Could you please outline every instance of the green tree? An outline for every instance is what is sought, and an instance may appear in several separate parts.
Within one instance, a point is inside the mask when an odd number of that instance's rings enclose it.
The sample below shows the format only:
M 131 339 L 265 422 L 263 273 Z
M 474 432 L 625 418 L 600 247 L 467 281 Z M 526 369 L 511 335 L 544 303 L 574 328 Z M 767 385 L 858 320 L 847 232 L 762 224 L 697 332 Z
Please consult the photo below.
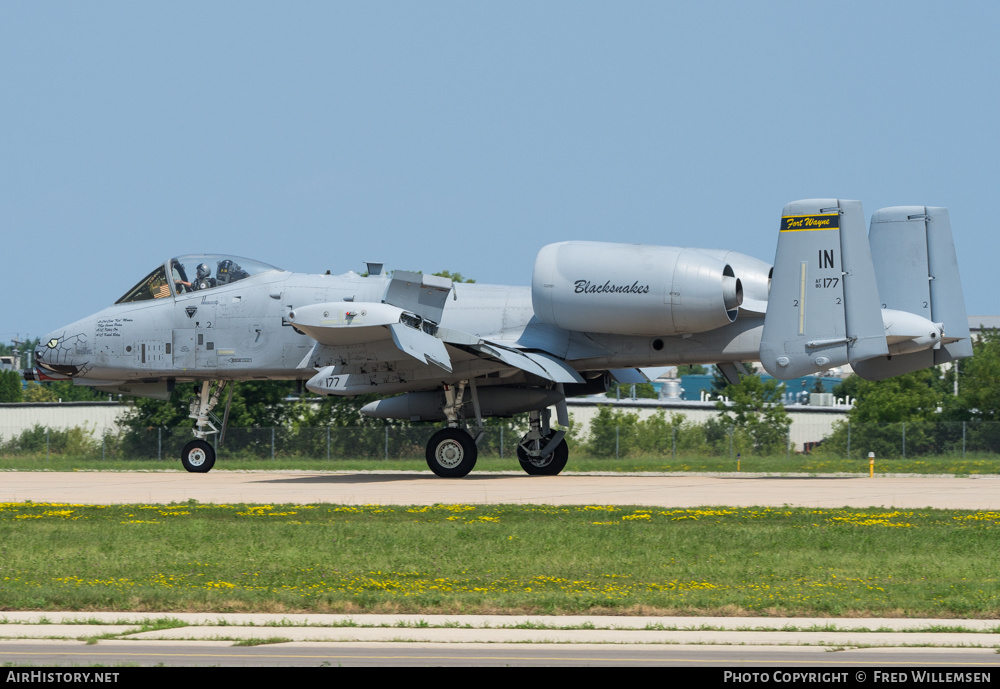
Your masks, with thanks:
M 384 456 L 385 428 L 395 422 L 362 416 L 359 409 L 368 403 L 380 398 L 376 395 L 360 395 L 352 397 L 324 396 L 320 397 L 304 397 L 290 404 L 284 416 L 288 435 L 284 444 L 295 452 L 308 456 L 325 457 L 329 453 L 330 457 L 375 458 Z
M 687 421 L 683 414 L 672 414 L 668 417 L 663 409 L 644 419 L 640 419 L 637 413 L 618 409 L 605 405 L 600 405 L 597 414 L 591 422 L 586 440 L 581 444 L 583 452 L 596 457 L 619 457 L 652 456 L 670 456 L 675 448 L 678 454 L 706 453 L 709 449 L 706 439 L 704 427 L 699 424 Z
M 633 412 L 628 412 L 605 405 L 599 405 L 597 414 L 591 422 L 589 428 L 589 434 L 584 444 L 586 451 L 591 455 L 597 457 L 608 457 L 625 456 L 629 454 L 635 446 L 639 421 L 638 414 Z
M 637 423 L 636 432 L 636 448 L 642 456 L 655 455 L 669 456 L 676 450 L 677 455 L 692 454 L 708 454 L 710 449 L 706 441 L 704 426 L 687 420 L 684 414 L 672 413 L 668 418 L 665 411 L 661 409 L 651 416 Z
M 982 333 L 973 343 L 973 357 L 961 360 L 958 364 L 959 386 L 959 396 L 949 400 L 949 416 L 957 420 L 987 422 L 1000 422 L 1000 343 L 1000 331 L 990 330 Z
M 943 397 L 944 415 L 951 421 L 956 422 L 950 429 L 955 436 L 964 421 L 967 427 L 966 448 L 1000 453 L 1000 352 L 1000 331 L 990 330 L 982 333 L 973 343 L 973 357 L 958 361 L 959 395 L 950 394 L 955 368 L 942 381 L 945 388 Z
M 42 385 L 36 382 L 28 382 L 23 391 L 23 398 L 25 402 L 37 403 L 58 402 L 57 397 L 50 387 Z
M 456 283 L 476 283 L 475 279 L 466 278 L 457 272 L 450 272 L 446 270 L 433 273 L 434 276 L 442 277 L 450 279 Z
M 22 384 L 22 380 L 20 375 L 17 371 L 9 370 L 0 371 L 0 402 L 7 403 L 14 403 L 23 401 Z
M 723 392 L 730 402 L 716 401 L 716 407 L 721 413 L 707 424 L 706 433 L 717 445 L 725 439 L 728 443 L 728 438 L 721 437 L 721 431 L 731 426 L 733 434 L 734 450 L 746 454 L 766 455 L 787 452 L 788 432 L 791 422 L 782 402 L 785 386 L 775 378 L 764 379 L 755 375 L 741 376 L 739 384 L 727 386 Z
M 123 429 L 123 449 L 144 456 L 156 456 L 162 442 L 172 447 L 190 440 L 194 421 L 189 416 L 191 403 L 197 396 L 201 384 L 184 383 L 177 386 L 168 401 L 136 397 L 132 411 L 120 422 Z M 269 455 L 271 443 L 270 431 L 263 433 L 258 431 L 282 425 L 289 406 L 284 399 L 295 389 L 292 381 L 243 381 L 235 383 L 227 426 L 234 433 L 227 432 L 224 445 L 231 451 L 258 452 Z M 213 412 L 222 419 L 228 394 L 227 389 Z M 154 434 L 151 429 L 166 429 Z M 255 429 L 256 433 L 243 429 Z
M 103 393 L 85 385 L 75 385 L 71 380 L 59 380 L 40 383 L 29 382 L 25 389 L 25 400 L 35 402 L 106 401 L 109 393 Z
M 879 381 L 869 381 L 853 376 L 836 387 L 835 395 L 849 395 L 856 400 L 845 421 L 835 422 L 833 432 L 823 443 L 820 452 L 847 456 L 849 436 L 851 456 L 866 457 L 868 452 L 875 452 L 877 457 L 898 457 L 902 455 L 935 452 L 942 448 L 938 433 L 944 429 L 939 424 L 944 420 L 939 412 L 945 402 L 945 394 L 938 370 L 930 368 Z

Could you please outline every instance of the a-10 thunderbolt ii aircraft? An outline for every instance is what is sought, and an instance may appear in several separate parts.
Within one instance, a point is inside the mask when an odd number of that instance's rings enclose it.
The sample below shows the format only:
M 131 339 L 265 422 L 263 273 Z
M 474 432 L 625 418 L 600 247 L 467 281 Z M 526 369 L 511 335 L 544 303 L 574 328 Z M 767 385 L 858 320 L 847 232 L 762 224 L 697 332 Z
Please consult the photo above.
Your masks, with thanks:
M 735 383 L 740 362 L 758 361 L 776 378 L 789 379 L 847 364 L 866 379 L 882 379 L 973 354 L 947 209 L 929 207 L 893 207 L 874 213 L 867 238 L 861 202 L 818 198 L 787 204 L 782 215 L 774 265 L 727 250 L 566 241 L 543 247 L 536 257 L 531 287 L 452 283 L 449 279 L 400 271 L 384 276 L 378 264 L 369 264 L 369 276 L 294 274 L 260 262 L 225 255 L 182 255 L 156 267 L 113 305 L 48 335 L 36 351 L 37 368 L 24 372 L 27 379 L 67 378 L 102 390 L 165 398 L 178 382 L 195 382 L 198 393 L 191 406 L 195 438 L 182 449 L 182 463 L 189 471 L 206 472 L 214 465 L 215 451 L 206 438 L 225 429 L 212 412 L 227 386 L 246 379 L 301 379 L 312 392 L 325 395 L 379 394 L 385 397 L 361 409 L 371 417 L 446 422 L 426 445 L 427 464 L 440 477 L 462 477 L 475 467 L 483 417 L 529 413 L 530 427 L 516 447 L 520 464 L 528 474 L 555 475 L 567 464 L 567 397 L 604 392 L 611 382 L 645 382 L 640 368 L 692 363 L 714 363 Z

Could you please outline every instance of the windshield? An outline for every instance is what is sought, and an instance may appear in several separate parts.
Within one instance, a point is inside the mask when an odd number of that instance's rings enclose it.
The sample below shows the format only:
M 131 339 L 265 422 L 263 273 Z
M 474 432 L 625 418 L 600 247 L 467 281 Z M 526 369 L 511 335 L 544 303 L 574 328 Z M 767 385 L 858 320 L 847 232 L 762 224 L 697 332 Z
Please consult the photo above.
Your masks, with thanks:
M 134 302 L 163 298 L 171 296 L 164 269 L 162 266 L 153 271 L 142 280 L 117 301 L 116 304 Z
M 233 283 L 263 273 L 281 270 L 271 265 L 250 259 L 227 255 L 207 254 L 194 254 L 176 257 L 167 262 L 171 275 L 168 282 L 165 266 L 156 269 L 118 300 L 116 304 L 135 302 L 172 296 L 170 286 L 173 285 L 173 294 L 181 294 L 213 288 Z

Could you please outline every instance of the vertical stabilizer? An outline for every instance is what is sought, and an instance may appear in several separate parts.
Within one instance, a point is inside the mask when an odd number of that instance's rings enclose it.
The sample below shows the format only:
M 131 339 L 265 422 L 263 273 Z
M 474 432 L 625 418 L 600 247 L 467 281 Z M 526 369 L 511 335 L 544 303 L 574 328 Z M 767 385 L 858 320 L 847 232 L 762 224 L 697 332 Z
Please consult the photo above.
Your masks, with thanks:
M 787 204 L 783 210 L 760 352 L 762 365 L 773 377 L 789 379 L 887 353 L 874 270 L 865 230 L 865 222 L 861 202 L 832 199 L 811 199 Z
M 920 351 L 897 353 L 893 350 L 902 345 L 890 345 L 890 356 L 880 356 L 855 364 L 855 372 L 868 380 L 879 380 L 973 355 L 971 341 L 949 216 L 947 209 L 921 206 L 904 206 L 878 210 L 872 217 L 869 238 L 873 261 L 876 267 L 881 309 L 886 316 L 888 336 L 892 310 L 922 317 L 931 324 L 943 326 L 943 336 L 938 344 Z

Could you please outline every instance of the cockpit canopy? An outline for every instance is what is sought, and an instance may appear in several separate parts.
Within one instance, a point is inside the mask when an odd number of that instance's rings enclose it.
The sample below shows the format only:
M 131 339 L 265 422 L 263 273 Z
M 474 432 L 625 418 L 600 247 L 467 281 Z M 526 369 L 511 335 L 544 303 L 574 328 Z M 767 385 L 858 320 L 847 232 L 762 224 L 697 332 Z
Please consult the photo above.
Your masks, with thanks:
M 268 264 L 253 260 L 235 256 L 211 254 L 191 254 L 173 258 L 155 269 L 118 300 L 116 304 L 136 302 L 164 298 L 201 290 L 211 289 L 232 283 L 267 272 L 280 271 L 280 269 Z

